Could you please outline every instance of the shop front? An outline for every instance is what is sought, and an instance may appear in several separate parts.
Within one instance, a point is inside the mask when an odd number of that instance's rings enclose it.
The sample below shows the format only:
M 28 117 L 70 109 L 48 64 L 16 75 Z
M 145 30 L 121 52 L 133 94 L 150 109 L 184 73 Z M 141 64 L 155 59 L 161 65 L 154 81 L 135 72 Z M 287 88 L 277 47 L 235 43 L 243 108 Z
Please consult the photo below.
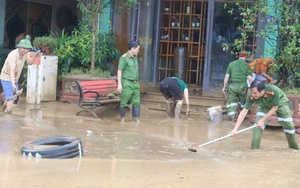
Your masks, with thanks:
M 157 0 L 159 1 L 141 0 L 132 14 L 131 24 L 130 39 L 140 41 L 141 45 L 141 50 L 139 55 L 140 67 L 140 78 L 145 84 L 150 82 L 156 87 L 161 80 L 167 77 L 176 75 L 174 69 L 177 65 L 176 59 L 174 58 L 175 50 L 180 47 L 185 49 L 188 57 L 185 63 L 184 79 L 190 88 L 194 88 L 201 91 L 201 95 L 208 96 L 221 97 L 221 88 L 228 64 L 236 58 L 233 52 L 234 39 L 240 38 L 241 34 L 237 27 L 242 26 L 242 18 L 238 16 L 238 12 L 231 14 L 224 7 L 225 3 L 230 7 L 235 7 L 235 2 L 199 0 Z M 257 40 L 255 36 L 257 25 L 248 31 L 252 37 L 248 38 L 249 44 L 244 48 L 251 52 L 255 52 Z M 244 2 L 243 6 L 251 6 L 251 4 Z
M 234 40 L 240 37 L 240 33 L 237 27 L 242 26 L 241 18 L 238 12 L 232 14 L 228 13 L 228 9 L 235 6 L 235 1 L 215 0 L 140 0 L 131 12 L 118 15 L 111 8 L 111 14 L 109 18 L 114 31 L 117 35 L 120 50 L 124 53 L 127 49 L 127 44 L 129 40 L 138 40 L 141 45 L 141 49 L 139 53 L 140 71 L 139 69 L 141 83 L 155 86 L 159 85 L 159 82 L 166 77 L 172 76 L 176 76 L 175 68 L 178 68 L 175 49 L 182 48 L 187 57 L 182 66 L 183 78 L 190 88 L 195 89 L 205 96 L 212 96 L 221 97 L 220 91 L 227 66 L 236 56 L 232 54 L 233 48 Z M 65 7 L 56 0 L 54 4 L 50 6 L 47 0 L 42 0 L 43 4 L 39 4 L 35 1 L 21 1 L 25 8 L 22 14 L 15 14 L 16 11 L 6 11 L 6 20 L 14 23 L 19 21 L 26 24 L 18 24 L 18 27 L 25 27 L 19 31 L 5 36 L 4 45 L 9 46 L 13 49 L 15 36 L 26 28 L 26 33 L 35 33 L 34 36 L 46 34 L 64 28 L 60 24 L 64 23 L 60 18 L 64 15 L 59 16 L 60 7 Z M 257 25 L 254 25 L 252 29 L 248 29 L 249 36 L 247 45 L 245 49 L 251 52 L 255 51 L 259 42 L 256 37 L 256 31 Z M 43 12 L 49 14 L 39 14 L 40 12 L 29 10 L 44 10 L 48 10 Z M 73 2 L 70 8 L 74 9 L 75 4 L 75 0 L 69 0 L 69 2 Z M 8 7 L 15 7 L 11 4 L 16 0 L 7 2 Z M 239 2 L 245 6 L 251 6 L 251 4 L 241 1 Z M 4 34 L 7 34 L 6 30 L 11 29 L 6 25 Z M 117 68 L 117 60 L 113 63 Z M 225 9 L 225 3 L 229 8 Z M 41 16 L 35 16 L 36 13 Z M 99 29 L 103 28 L 103 24 Z

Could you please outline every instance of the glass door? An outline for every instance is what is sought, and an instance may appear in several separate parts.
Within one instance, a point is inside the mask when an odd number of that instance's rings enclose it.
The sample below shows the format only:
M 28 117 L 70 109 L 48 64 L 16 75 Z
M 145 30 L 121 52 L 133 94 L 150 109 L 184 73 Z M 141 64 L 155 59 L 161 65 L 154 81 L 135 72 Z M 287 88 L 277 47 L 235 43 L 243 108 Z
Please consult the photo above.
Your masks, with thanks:
M 132 18 L 131 33 L 130 40 L 140 41 L 140 49 L 138 57 L 139 65 L 139 78 L 142 83 L 150 83 L 153 81 L 153 77 L 155 70 L 154 71 L 155 64 L 154 57 L 153 53 L 155 44 L 155 19 L 158 13 L 159 12 L 155 10 L 158 5 L 159 1 L 153 0 L 140 0 L 135 10 L 132 14 Z
M 237 10 L 235 3 L 225 3 L 224 1 L 217 1 L 209 3 L 209 10 L 210 14 L 208 15 L 209 27 L 207 28 L 209 34 L 207 38 L 209 49 L 206 57 L 205 64 L 204 81 L 202 94 L 205 96 L 218 97 L 222 97 L 222 88 L 226 70 L 230 62 L 238 58 L 233 54 L 238 52 L 234 48 L 234 40 L 241 37 L 241 31 L 236 28 L 243 27 L 242 18 L 239 11 L 236 11 L 232 14 L 228 12 L 231 8 L 235 8 Z M 247 30 L 248 36 L 249 36 L 247 45 L 242 48 L 250 52 L 254 52 L 256 47 L 256 26 L 254 26 L 252 30 Z M 244 7 L 249 6 L 249 3 L 244 2 Z M 224 9 L 224 4 L 227 4 L 228 8 Z

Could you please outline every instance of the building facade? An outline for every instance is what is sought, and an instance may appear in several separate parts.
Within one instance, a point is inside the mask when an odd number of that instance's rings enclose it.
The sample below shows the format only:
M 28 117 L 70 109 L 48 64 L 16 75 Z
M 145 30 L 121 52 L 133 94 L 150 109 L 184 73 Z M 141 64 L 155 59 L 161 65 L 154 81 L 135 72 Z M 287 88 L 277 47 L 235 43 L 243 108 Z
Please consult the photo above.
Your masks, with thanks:
M 140 70 L 140 79 L 142 84 L 151 84 L 153 87 L 159 85 L 159 82 L 166 77 L 178 75 L 175 69 L 181 71 L 183 78 L 190 87 L 201 91 L 202 95 L 219 96 L 226 69 L 230 61 L 234 60 L 235 56 L 231 54 L 233 47 L 234 40 L 241 36 L 237 28 L 242 24 L 241 19 L 236 19 L 239 17 L 238 13 L 234 14 L 228 13 L 228 9 L 224 9 L 224 5 L 235 7 L 235 1 L 215 0 L 140 0 L 138 4 L 133 8 L 131 12 L 121 14 L 115 14 L 113 9 L 107 11 L 106 15 L 100 15 L 100 29 L 104 29 L 105 25 L 112 24 L 112 29 L 118 36 L 119 47 L 123 53 L 127 50 L 127 43 L 131 40 L 138 40 L 141 44 L 141 49 L 139 54 Z M 20 33 L 28 33 L 33 37 L 48 34 L 51 32 L 59 32 L 64 28 L 71 31 L 76 24 L 73 20 L 80 19 L 80 15 L 76 9 L 76 0 L 67 0 L 63 1 L 55 0 L 1 0 L 1 7 L 0 22 L 2 30 L 0 28 L 0 38 L 4 47 L 10 48 L 14 48 L 14 39 Z M 257 28 L 263 27 L 263 23 L 259 22 L 247 31 L 250 33 L 249 44 L 244 48 L 249 51 L 254 52 L 257 47 L 263 49 L 264 41 L 256 37 Z M 186 58 L 184 61 L 179 61 L 183 56 L 176 57 L 176 50 L 182 50 Z M 251 4 L 241 1 L 244 6 L 251 6 Z M 260 56 L 263 52 L 256 52 L 255 56 Z M 114 63 L 117 68 L 117 61 Z M 110 22 L 106 22 L 109 18 Z

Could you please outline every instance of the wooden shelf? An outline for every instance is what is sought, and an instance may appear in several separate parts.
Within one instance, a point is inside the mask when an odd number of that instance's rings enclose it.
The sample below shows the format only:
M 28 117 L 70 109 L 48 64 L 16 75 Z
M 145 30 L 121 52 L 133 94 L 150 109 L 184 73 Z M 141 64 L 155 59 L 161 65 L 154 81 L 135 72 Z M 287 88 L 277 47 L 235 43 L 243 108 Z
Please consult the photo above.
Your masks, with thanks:
M 161 19 L 160 34 L 161 35 L 159 57 L 160 55 L 158 81 L 160 81 L 166 77 L 173 76 L 174 70 L 174 51 L 176 47 L 186 47 L 188 51 L 188 62 L 186 62 L 186 77 L 185 82 L 192 84 L 202 85 L 202 68 L 204 63 L 206 28 L 206 14 L 208 3 L 206 0 L 201 1 L 197 0 L 192 1 L 184 0 L 163 0 Z

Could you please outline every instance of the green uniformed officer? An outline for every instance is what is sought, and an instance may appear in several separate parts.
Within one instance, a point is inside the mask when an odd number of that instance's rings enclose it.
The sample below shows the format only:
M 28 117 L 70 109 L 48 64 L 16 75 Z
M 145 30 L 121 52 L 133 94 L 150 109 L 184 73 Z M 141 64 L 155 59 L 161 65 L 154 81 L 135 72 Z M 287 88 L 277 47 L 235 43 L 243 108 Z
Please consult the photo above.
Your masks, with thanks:
M 247 84 L 247 77 L 250 84 L 252 81 L 252 73 L 249 64 L 245 61 L 248 57 L 248 53 L 245 51 L 243 51 L 239 53 L 239 59 L 231 62 L 230 63 L 227 68 L 226 73 L 224 79 L 224 85 L 222 89 L 223 94 L 227 91 L 227 114 L 230 120 L 234 120 L 235 121 L 237 117 L 237 108 L 240 102 L 240 104 L 242 108 L 244 104 L 246 99 L 248 87 Z M 226 89 L 227 84 L 229 84 L 227 88 Z M 230 83 L 229 81 L 230 78 Z
M 230 134 L 233 136 L 235 135 L 240 125 L 244 119 L 253 103 L 257 103 L 257 110 L 256 119 L 257 127 L 253 129 L 251 149 L 259 149 L 262 135 L 262 133 L 268 121 L 268 118 L 272 116 L 275 112 L 277 115 L 279 124 L 283 127 L 286 137 L 288 142 L 289 148 L 298 149 L 298 146 L 295 135 L 295 128 L 292 116 L 289 107 L 289 100 L 283 91 L 279 88 L 277 86 L 265 84 L 261 81 L 257 80 L 254 80 L 250 87 L 251 92 L 248 96 L 243 110 L 241 112 L 237 120 L 235 127 Z
M 117 90 L 120 94 L 121 92 L 120 105 L 120 115 L 121 121 L 124 121 L 126 108 L 129 102 L 132 104 L 132 115 L 133 121 L 138 122 L 139 122 L 140 110 L 140 87 L 138 79 L 139 78 L 138 71 L 138 62 L 137 55 L 139 51 L 140 47 L 140 46 L 139 42 L 135 41 L 131 41 L 128 45 L 128 51 L 120 57 L 118 67 L 118 75 L 117 73 L 118 81 L 118 85 Z

